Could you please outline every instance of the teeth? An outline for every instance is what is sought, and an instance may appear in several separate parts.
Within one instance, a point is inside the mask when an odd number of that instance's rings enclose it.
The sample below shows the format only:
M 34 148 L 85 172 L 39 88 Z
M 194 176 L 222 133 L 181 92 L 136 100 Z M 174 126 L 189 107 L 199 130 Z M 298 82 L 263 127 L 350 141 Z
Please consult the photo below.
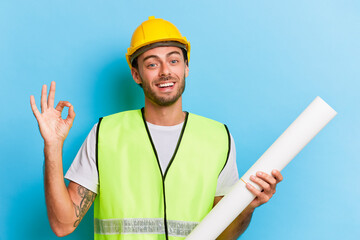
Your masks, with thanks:
M 159 84 L 159 87 L 164 88 L 162 87 L 167 87 L 172 86 L 175 84 L 173 83 L 162 83 L 164 84 Z

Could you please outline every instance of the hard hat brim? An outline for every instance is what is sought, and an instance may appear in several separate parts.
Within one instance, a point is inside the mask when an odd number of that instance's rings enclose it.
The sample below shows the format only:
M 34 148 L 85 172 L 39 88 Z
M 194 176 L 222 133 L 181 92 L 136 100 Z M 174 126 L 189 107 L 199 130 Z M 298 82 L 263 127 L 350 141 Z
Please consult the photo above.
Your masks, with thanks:
M 177 41 L 163 41 L 161 42 L 157 42 L 146 45 L 136 50 L 130 57 L 130 63 L 132 66 L 133 61 L 139 56 L 149 50 L 152 49 L 159 47 L 178 47 L 183 49 L 187 51 L 186 45 Z

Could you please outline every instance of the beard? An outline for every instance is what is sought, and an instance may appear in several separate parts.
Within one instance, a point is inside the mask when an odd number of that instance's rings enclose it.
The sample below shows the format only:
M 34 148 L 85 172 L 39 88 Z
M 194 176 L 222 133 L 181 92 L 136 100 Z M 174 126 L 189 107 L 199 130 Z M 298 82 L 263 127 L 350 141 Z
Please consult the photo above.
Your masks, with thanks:
M 140 75 L 140 77 L 142 84 L 139 85 L 143 88 L 143 89 L 145 97 L 146 97 L 152 102 L 158 105 L 159 106 L 169 106 L 175 103 L 182 95 L 185 89 L 185 74 L 182 79 L 179 80 L 181 81 L 177 81 L 178 79 L 171 77 L 166 77 L 160 78 L 155 82 L 159 82 L 171 80 L 176 80 L 176 81 L 175 85 L 179 83 L 179 86 L 175 95 L 171 96 L 160 96 L 156 94 L 156 93 L 147 82 L 143 80 L 143 79 Z

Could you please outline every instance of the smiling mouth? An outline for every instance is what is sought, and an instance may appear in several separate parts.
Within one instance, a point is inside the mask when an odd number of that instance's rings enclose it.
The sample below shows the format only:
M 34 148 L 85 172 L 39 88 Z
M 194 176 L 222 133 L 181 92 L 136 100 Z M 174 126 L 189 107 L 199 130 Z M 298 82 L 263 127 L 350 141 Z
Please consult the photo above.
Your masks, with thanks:
M 165 88 L 174 86 L 175 83 L 174 82 L 170 82 L 168 83 L 164 83 L 156 84 L 156 86 L 158 86 L 160 88 Z

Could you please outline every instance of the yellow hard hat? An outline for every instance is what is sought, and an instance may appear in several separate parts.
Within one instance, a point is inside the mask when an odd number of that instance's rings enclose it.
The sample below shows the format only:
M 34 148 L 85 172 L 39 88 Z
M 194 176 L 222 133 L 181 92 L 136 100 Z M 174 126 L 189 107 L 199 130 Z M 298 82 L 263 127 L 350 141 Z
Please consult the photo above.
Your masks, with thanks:
M 143 22 L 134 32 L 131 40 L 130 47 L 127 49 L 126 58 L 129 65 L 130 69 L 132 68 L 132 61 L 138 56 L 145 51 L 141 51 L 142 47 L 150 45 L 153 46 L 144 50 L 147 50 L 159 46 L 175 46 L 184 48 L 187 52 L 187 59 L 189 63 L 190 57 L 190 42 L 184 37 L 181 34 L 177 27 L 168 21 L 164 20 L 160 18 L 155 18 L 154 16 L 150 16 L 148 20 Z M 163 43 L 165 44 L 155 44 L 158 43 Z

